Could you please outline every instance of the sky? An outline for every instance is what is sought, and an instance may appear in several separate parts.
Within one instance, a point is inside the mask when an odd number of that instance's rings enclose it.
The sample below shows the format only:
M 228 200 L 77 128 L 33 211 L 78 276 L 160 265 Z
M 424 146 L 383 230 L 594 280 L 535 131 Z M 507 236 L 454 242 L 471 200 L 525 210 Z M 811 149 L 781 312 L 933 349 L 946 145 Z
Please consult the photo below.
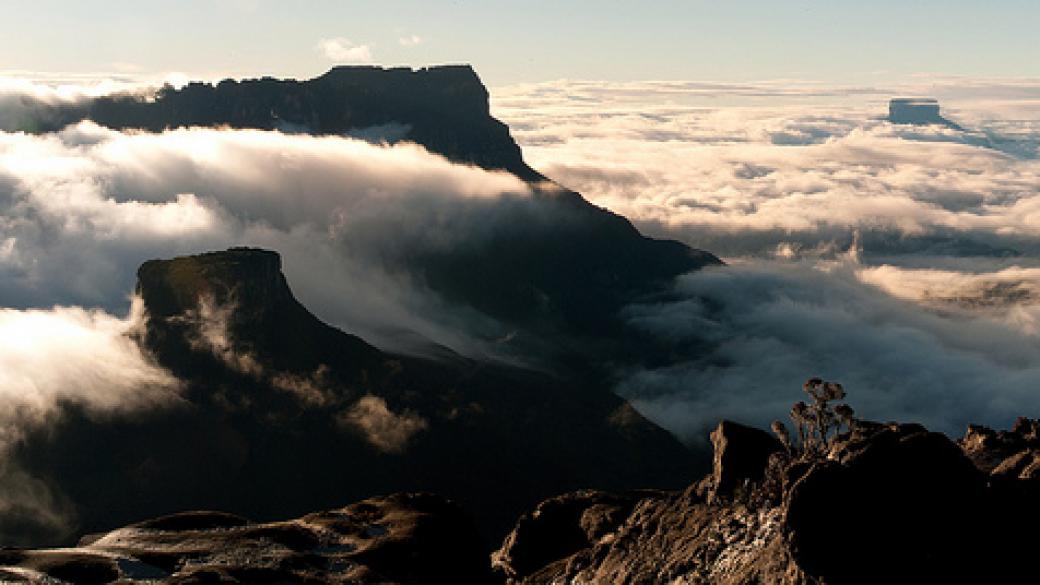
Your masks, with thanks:
M 175 2 L 42 0 L 27 2 L 2 1 L 0 72 L 153 75 L 181 72 L 197 78 L 256 76 L 314 77 L 338 62 L 413 65 L 471 62 L 490 86 L 560 79 L 636 80 L 667 79 L 743 80 L 804 79 L 834 83 L 879 83 L 920 75 L 954 75 L 976 77 L 1040 77 L 1040 43 L 1035 42 L 1035 24 L 1040 21 L 1040 4 L 1032 0 L 997 0 L 985 3 L 966 0 L 784 1 L 763 0 L 707 1 L 473 1 L 431 2 L 423 0 L 346 1 L 190 0 Z

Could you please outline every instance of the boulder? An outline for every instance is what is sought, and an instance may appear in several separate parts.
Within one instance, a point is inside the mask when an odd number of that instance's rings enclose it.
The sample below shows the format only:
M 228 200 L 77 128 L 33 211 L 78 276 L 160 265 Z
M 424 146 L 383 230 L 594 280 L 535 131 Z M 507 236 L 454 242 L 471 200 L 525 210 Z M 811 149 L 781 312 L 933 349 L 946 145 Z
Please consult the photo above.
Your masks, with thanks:
M 737 489 L 752 484 L 760 482 L 763 478 L 771 455 L 785 449 L 777 438 L 764 431 L 723 419 L 710 436 L 714 451 L 711 491 L 711 495 L 715 498 L 732 496 Z
M 912 581 L 949 582 L 963 574 L 963 560 L 979 554 L 977 542 L 962 536 L 981 533 L 985 525 L 987 488 L 984 474 L 979 471 L 956 444 L 940 433 L 928 432 L 918 425 L 890 425 L 866 434 L 855 433 L 832 452 L 829 460 L 819 461 L 793 486 L 786 500 L 784 527 L 794 558 L 807 573 L 828 583 Z

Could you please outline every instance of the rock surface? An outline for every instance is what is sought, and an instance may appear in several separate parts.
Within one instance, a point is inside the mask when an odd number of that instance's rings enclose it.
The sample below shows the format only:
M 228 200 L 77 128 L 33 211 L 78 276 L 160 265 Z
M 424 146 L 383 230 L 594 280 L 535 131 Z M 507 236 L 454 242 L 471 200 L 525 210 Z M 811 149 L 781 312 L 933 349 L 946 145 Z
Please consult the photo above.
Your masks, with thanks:
M 777 438 L 761 430 L 724 420 L 716 428 L 710 436 L 713 447 L 714 457 L 711 490 L 713 497 L 723 497 L 732 496 L 737 489 L 748 485 L 760 483 L 763 479 L 770 456 L 783 450 L 783 446 Z
M 825 457 L 792 460 L 780 450 L 763 460 L 760 448 L 736 449 L 740 442 L 716 440 L 717 455 L 712 476 L 682 492 L 641 498 L 625 519 L 576 552 L 560 555 L 578 542 L 533 556 L 518 553 L 538 548 L 540 532 L 530 529 L 539 512 L 523 518 L 495 556 L 497 570 L 509 583 L 737 583 L 806 584 L 823 583 L 1024 582 L 1034 575 L 1030 551 L 1036 540 L 1022 529 L 1040 522 L 1040 490 L 1024 469 L 1033 464 L 1036 421 L 1020 420 L 1011 432 L 996 432 L 973 427 L 961 445 L 917 425 L 859 423 L 852 432 L 837 436 Z M 724 499 L 711 491 L 744 454 L 741 476 L 761 464 L 755 474 L 762 479 L 744 493 Z M 551 533 L 577 535 L 581 530 L 574 513 L 556 516 Z M 580 494 L 546 501 L 546 509 L 583 499 Z M 734 436 L 734 424 L 723 422 L 713 435 L 717 438 Z M 1010 443 L 1022 448 L 994 468 L 989 462 L 1006 454 Z M 989 472 L 1004 467 L 1009 473 Z
M 8 582 L 63 583 L 165 583 L 188 584 L 221 583 L 487 583 L 490 578 L 484 547 L 469 518 L 455 504 L 431 494 L 411 493 L 372 498 L 342 508 L 307 515 L 294 520 L 256 524 L 238 516 L 213 512 L 181 513 L 131 525 L 107 533 L 87 536 L 75 547 L 60 549 L 6 549 L 0 552 L 0 579 Z

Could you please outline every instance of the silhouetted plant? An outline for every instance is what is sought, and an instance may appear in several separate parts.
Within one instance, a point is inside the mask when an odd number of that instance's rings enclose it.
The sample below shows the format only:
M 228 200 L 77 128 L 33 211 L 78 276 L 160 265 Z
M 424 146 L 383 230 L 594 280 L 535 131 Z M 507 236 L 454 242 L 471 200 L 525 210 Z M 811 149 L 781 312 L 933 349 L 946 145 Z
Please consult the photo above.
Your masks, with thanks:
M 809 403 L 799 401 L 792 408 L 790 415 L 798 430 L 799 443 L 797 447 L 793 445 L 786 427 L 781 421 L 774 421 L 772 429 L 788 452 L 794 454 L 800 449 L 801 454 L 819 454 L 825 451 L 831 439 L 839 433 L 843 425 L 851 431 L 855 423 L 854 410 L 846 404 L 831 405 L 835 401 L 842 400 L 847 396 L 842 384 L 825 381 L 820 378 L 815 377 L 810 379 L 803 385 L 803 389 L 813 400 Z
M 789 454 L 793 453 L 794 449 L 790 435 L 790 434 L 786 426 L 782 422 L 777 420 L 772 423 L 771 428 L 784 447 L 785 451 Z
M 840 404 L 835 407 L 834 411 L 838 418 L 840 424 L 844 424 L 846 426 L 847 430 L 851 432 L 855 423 L 855 411 L 847 404 Z

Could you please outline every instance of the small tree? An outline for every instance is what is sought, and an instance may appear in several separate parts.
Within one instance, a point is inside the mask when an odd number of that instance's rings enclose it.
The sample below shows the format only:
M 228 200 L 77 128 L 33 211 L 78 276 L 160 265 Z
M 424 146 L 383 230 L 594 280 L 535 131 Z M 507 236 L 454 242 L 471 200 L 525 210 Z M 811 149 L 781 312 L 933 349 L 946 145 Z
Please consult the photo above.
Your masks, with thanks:
M 803 454 L 818 454 L 825 451 L 832 438 L 840 432 L 842 425 L 851 431 L 855 421 L 853 409 L 845 403 L 834 405 L 830 403 L 846 398 L 846 392 L 840 383 L 824 381 L 820 378 L 815 377 L 810 379 L 803 385 L 803 389 L 813 400 L 809 403 L 800 401 L 792 407 L 791 417 L 798 430 L 799 446 Z M 796 449 L 783 422 L 775 421 L 772 426 L 773 431 L 788 451 L 794 453 Z

